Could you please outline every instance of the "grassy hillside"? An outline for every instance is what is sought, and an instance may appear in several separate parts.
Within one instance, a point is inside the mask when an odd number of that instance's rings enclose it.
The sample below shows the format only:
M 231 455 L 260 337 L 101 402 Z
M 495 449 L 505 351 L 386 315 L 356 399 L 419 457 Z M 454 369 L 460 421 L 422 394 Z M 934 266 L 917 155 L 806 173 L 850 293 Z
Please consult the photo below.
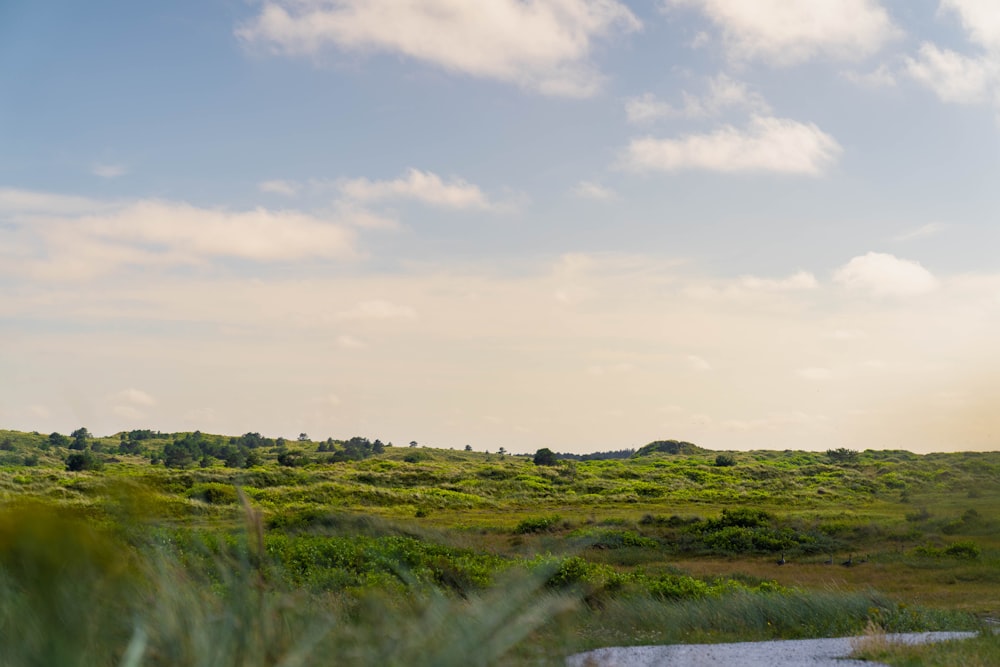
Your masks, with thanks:
M 528 457 L 413 447 L 390 447 L 361 438 L 325 442 L 269 440 L 253 433 L 237 436 L 137 431 L 102 438 L 0 431 L 0 594 L 0 631 L 26 637 L 24 642 L 0 649 L 2 664 L 319 664 L 334 650 L 360 664 L 470 664 L 470 651 L 480 655 L 483 663 L 557 664 L 569 652 L 610 644 L 816 636 L 855 632 L 873 624 L 889 630 L 975 626 L 977 617 L 1000 615 L 1000 453 L 912 454 L 904 451 L 718 452 L 671 441 L 652 442 L 628 457 L 537 465 Z M 52 627 L 66 627 L 61 643 L 45 640 Z

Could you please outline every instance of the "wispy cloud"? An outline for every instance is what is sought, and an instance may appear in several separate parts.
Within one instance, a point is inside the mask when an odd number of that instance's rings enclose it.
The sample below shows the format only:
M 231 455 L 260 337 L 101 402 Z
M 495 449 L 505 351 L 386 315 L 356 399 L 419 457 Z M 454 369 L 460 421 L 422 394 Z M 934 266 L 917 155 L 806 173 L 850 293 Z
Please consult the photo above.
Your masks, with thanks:
M 990 57 L 969 57 L 948 49 L 943 49 L 931 43 L 922 44 L 916 57 L 908 57 L 905 62 L 906 70 L 911 77 L 932 91 L 944 102 L 967 104 L 979 103 L 989 100 L 996 85 L 999 70 L 996 60 Z
M 682 95 L 682 105 L 675 106 L 660 100 L 651 93 L 628 99 L 625 106 L 626 116 L 630 123 L 641 124 L 652 122 L 664 118 L 703 118 L 717 116 L 728 110 L 740 110 L 760 114 L 770 114 L 770 106 L 760 94 L 753 91 L 744 83 L 733 79 L 723 72 L 708 80 L 708 89 L 704 95 L 698 96 L 685 91 Z
M 870 252 L 862 256 L 854 257 L 834 273 L 834 281 L 848 288 L 867 292 L 876 296 L 909 296 L 922 294 L 934 290 L 938 285 L 937 279 L 916 261 L 900 259 L 890 254 Z
M 743 287 L 753 290 L 782 291 L 810 290 L 818 287 L 818 283 L 814 275 L 810 272 L 800 271 L 786 278 L 780 279 L 771 279 L 748 275 L 740 277 L 740 282 Z
M 91 166 L 91 173 L 105 179 L 115 179 L 128 173 L 128 169 L 126 166 L 119 164 L 97 163 Z
M 39 277 L 62 279 L 90 277 L 111 272 L 125 265 L 152 267 L 203 263 L 217 259 L 237 259 L 258 262 L 277 262 L 315 258 L 347 260 L 359 257 L 355 232 L 339 221 L 323 219 L 298 211 L 274 211 L 263 208 L 242 211 L 196 207 L 183 202 L 148 200 L 106 203 L 73 197 L 7 189 L 0 192 L 0 213 L 6 212 L 12 224 L 11 236 L 20 242 L 20 255 L 11 259 L 17 270 L 25 270 Z
M 580 198 L 596 201 L 610 201 L 615 199 L 617 195 L 613 190 L 594 182 L 588 181 L 582 181 L 574 187 L 573 191 L 574 195 Z
M 943 223 L 928 223 L 919 227 L 906 231 L 892 238 L 895 241 L 907 241 L 930 237 L 939 234 L 948 228 L 948 225 Z
M 518 0 L 486 0 L 454 3 L 437 0 L 418 0 L 401 3 L 395 0 L 271 0 L 264 2 L 259 14 L 235 30 L 238 37 L 249 43 L 262 44 L 276 52 L 289 55 L 317 55 L 332 47 L 340 51 L 360 53 L 381 52 L 397 53 L 454 72 L 508 82 L 549 95 L 586 97 L 597 92 L 603 78 L 589 60 L 594 40 L 641 29 L 641 23 L 626 5 L 616 0 L 566 0 L 525 3 Z
M 268 180 L 258 184 L 258 189 L 263 192 L 282 195 L 292 197 L 299 193 L 301 186 L 295 182 L 284 180 Z
M 899 36 L 900 32 L 893 24 L 886 10 L 875 0 L 811 0 L 807 2 L 789 2 L 785 0 L 662 0 L 665 8 L 693 8 L 699 10 L 721 30 L 723 43 L 731 59 L 738 60 L 759 60 L 780 66 L 795 64 L 815 59 L 858 60 L 876 53 L 887 42 Z
M 723 172 L 770 172 L 816 176 L 822 174 L 839 156 L 841 148 L 835 139 L 813 124 L 772 117 L 755 117 L 747 128 L 741 129 L 728 125 L 708 134 L 694 134 L 675 139 L 663 139 L 652 137 L 634 139 L 629 145 L 620 163 L 622 167 L 636 171 L 673 171 L 690 169 Z
M 374 181 L 364 178 L 343 180 L 338 183 L 339 190 L 346 198 L 362 202 L 369 202 L 397 198 L 417 200 L 430 205 L 456 209 L 489 209 L 493 205 L 479 187 L 461 179 L 454 178 L 447 182 L 436 174 L 415 169 L 409 169 L 404 176 L 393 180 Z

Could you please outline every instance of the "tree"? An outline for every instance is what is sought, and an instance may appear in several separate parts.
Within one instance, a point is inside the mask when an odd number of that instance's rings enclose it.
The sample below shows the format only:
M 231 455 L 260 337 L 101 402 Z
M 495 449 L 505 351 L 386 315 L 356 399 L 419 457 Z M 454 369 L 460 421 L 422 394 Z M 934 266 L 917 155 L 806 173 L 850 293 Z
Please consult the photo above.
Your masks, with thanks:
M 415 448 L 418 446 L 418 442 L 416 441 L 412 441 L 409 443 L 409 447 L 414 448 Z
M 536 451 L 532 462 L 536 465 L 554 466 L 558 464 L 558 460 L 554 452 L 548 448 L 541 448 Z
M 306 433 L 302 432 L 304 433 L 300 433 L 297 439 L 300 442 L 307 442 L 309 441 L 309 437 Z
M 860 454 L 855 450 L 841 447 L 843 448 L 827 450 L 826 454 L 833 462 L 840 463 L 852 463 L 856 462 Z
M 71 471 L 100 470 L 103 466 L 103 462 L 95 456 L 89 451 L 83 451 L 81 452 L 75 452 L 67 457 L 66 462 L 66 470 Z
M 500 447 L 498 450 L 498 453 L 501 457 L 505 455 L 506 453 L 506 451 L 504 447 Z
M 48 441 L 51 446 L 56 447 L 66 447 L 70 444 L 70 440 L 68 437 L 57 432 L 54 432 L 49 435 Z
M 469 452 L 473 451 L 472 450 L 472 446 L 468 444 L 464 446 L 464 451 Z
M 70 434 L 73 439 L 70 449 L 83 451 L 87 449 L 87 442 L 91 435 L 85 427 L 81 427 Z

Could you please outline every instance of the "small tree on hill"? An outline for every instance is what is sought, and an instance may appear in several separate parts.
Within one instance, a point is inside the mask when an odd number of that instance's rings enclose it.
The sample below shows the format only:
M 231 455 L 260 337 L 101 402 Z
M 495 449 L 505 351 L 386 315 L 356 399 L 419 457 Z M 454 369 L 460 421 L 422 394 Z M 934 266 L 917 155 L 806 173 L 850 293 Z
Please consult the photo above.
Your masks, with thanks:
M 826 454 L 834 463 L 853 463 L 857 461 L 860 453 L 855 450 L 844 448 L 839 448 L 837 449 L 832 449 L 827 451 Z
M 103 466 L 103 462 L 89 451 L 80 451 L 69 455 L 66 460 L 66 470 L 71 471 L 100 470 Z
M 532 461 L 536 465 L 540 465 L 553 466 L 558 464 L 558 460 L 554 452 L 548 448 L 542 448 L 537 450 Z

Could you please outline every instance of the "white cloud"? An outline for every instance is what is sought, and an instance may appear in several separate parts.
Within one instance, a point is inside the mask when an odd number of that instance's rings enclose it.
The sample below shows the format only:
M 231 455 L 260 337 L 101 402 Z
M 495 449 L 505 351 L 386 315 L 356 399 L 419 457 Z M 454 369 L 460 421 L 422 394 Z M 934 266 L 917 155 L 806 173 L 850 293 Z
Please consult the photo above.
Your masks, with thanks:
M 109 208 L 109 204 L 83 197 L 11 188 L 0 188 L 0 214 L 35 214 L 40 213 L 52 215 L 71 215 L 75 214 L 93 212 Z
M 970 39 L 974 42 L 992 51 L 1000 50 L 1000 14 L 995 0 L 940 0 L 940 11 L 950 11 L 957 14 Z
M 128 405 L 117 405 L 112 408 L 112 413 L 117 416 L 127 420 L 132 421 L 144 418 L 145 414 L 134 406 Z
M 612 190 L 595 182 L 586 181 L 582 181 L 573 188 L 573 193 L 580 198 L 598 201 L 610 201 L 616 198 L 616 193 Z
M 923 43 L 916 58 L 906 58 L 905 62 L 906 70 L 911 77 L 934 92 L 942 101 L 967 104 L 982 102 L 988 99 L 990 93 L 996 82 L 998 70 L 996 60 L 992 58 L 976 58 L 963 55 L 947 49 L 941 49 L 932 43 Z
M 811 175 L 819 175 L 835 160 L 841 151 L 839 144 L 830 136 L 811 123 L 807 124 L 792 120 L 768 117 L 755 117 L 747 129 L 741 130 L 729 125 L 709 134 L 690 135 L 677 139 L 638 138 L 631 142 L 622 161 L 622 166 L 635 171 L 696 169 L 723 172 L 770 172 Z
M 627 7 L 617 0 L 538 0 L 528 3 L 518 0 L 479 0 L 471 3 L 446 0 L 268 0 L 257 16 L 235 30 L 238 37 L 248 42 L 264 44 L 276 52 L 291 55 L 318 55 L 329 47 L 356 53 L 382 52 L 397 53 L 459 73 L 505 81 L 549 95 L 586 96 L 596 93 L 602 78 L 588 59 L 594 39 L 641 29 L 641 23 Z
M 904 296 L 922 294 L 935 289 L 938 285 L 937 279 L 917 262 L 898 258 L 890 254 L 870 252 L 862 256 L 855 257 L 835 272 L 833 277 L 835 281 L 851 289 L 866 291 L 876 296 Z
M 868 72 L 847 71 L 843 72 L 843 76 L 850 81 L 856 84 L 872 88 L 886 88 L 895 86 L 897 84 L 896 75 L 887 65 L 883 63 L 873 70 Z
M 91 173 L 105 179 L 114 179 L 128 173 L 128 169 L 124 165 L 114 164 L 97 163 L 91 166 Z
M 684 357 L 689 367 L 693 370 L 701 372 L 712 370 L 711 364 L 701 356 L 691 354 Z
M 808 290 L 818 288 L 818 282 L 813 274 L 805 271 L 801 271 L 783 279 L 771 279 L 761 278 L 754 276 L 743 276 L 739 279 L 743 287 L 755 290 L 778 291 L 787 291 Z
M 275 211 L 262 208 L 246 211 L 200 208 L 185 203 L 155 200 L 103 203 L 80 198 L 9 189 L 0 191 L 0 214 L 6 211 L 13 224 L 8 234 L 16 251 L 6 259 L 9 268 L 37 276 L 60 279 L 90 277 L 111 272 L 124 265 L 161 266 L 201 263 L 219 258 L 232 258 L 261 262 L 288 261 L 313 258 L 328 259 L 353 259 L 358 256 L 354 232 L 339 220 L 330 221 L 297 211 Z
M 930 237 L 935 235 L 947 229 L 948 225 L 941 223 L 928 223 L 916 228 L 905 232 L 893 237 L 893 241 L 906 241 Z
M 285 180 L 270 180 L 258 183 L 258 189 L 263 192 L 278 194 L 291 197 L 297 195 L 300 189 L 299 184 Z
M 281 261 L 313 257 L 330 258 L 349 258 L 355 255 L 353 234 L 349 230 L 297 211 L 276 211 L 260 208 L 249 211 L 233 211 L 201 208 L 182 203 L 145 200 L 134 203 L 111 215 L 86 216 L 74 222 L 73 229 L 88 240 L 98 240 L 111 244 L 120 244 L 189 259 L 228 257 L 259 261 Z
M 708 80 L 708 90 L 701 98 L 686 91 L 682 94 L 683 103 L 679 108 L 659 100 L 651 93 L 628 99 L 625 108 L 628 121 L 635 124 L 647 123 L 663 118 L 679 117 L 686 118 L 700 118 L 717 116 L 727 110 L 734 109 L 766 114 L 770 112 L 770 107 L 760 94 L 750 90 L 746 83 L 734 80 L 723 72 Z
M 680 111 L 668 103 L 661 101 L 652 93 L 645 93 L 640 96 L 627 99 L 625 106 L 626 115 L 628 122 L 636 124 L 648 123 L 663 118 L 667 118 L 681 115 Z
M 353 202 L 337 202 L 333 209 L 334 213 L 333 217 L 340 223 L 364 229 L 372 229 L 391 230 L 398 229 L 400 225 L 397 219 L 373 212 Z
M 358 320 L 412 319 L 416 318 L 416 313 L 414 309 L 408 306 L 403 306 L 381 299 L 375 299 L 358 303 L 354 308 L 339 313 L 338 317 L 343 319 Z
M 699 10 L 721 29 L 729 56 L 737 60 L 758 59 L 777 65 L 790 65 L 817 58 L 844 60 L 857 60 L 873 54 L 899 33 L 884 8 L 875 0 L 810 0 L 806 2 L 794 2 L 786 0 L 664 0 L 665 7 L 693 7 Z
M 150 407 L 156 405 L 156 400 L 149 394 L 141 390 L 133 388 L 129 388 L 118 393 L 115 397 L 117 401 L 139 406 Z
M 374 181 L 364 178 L 344 180 L 337 185 L 344 196 L 357 201 L 373 201 L 396 198 L 415 199 L 431 205 L 457 209 L 489 209 L 491 204 L 480 188 L 461 179 L 454 179 L 448 183 L 444 182 L 441 177 L 431 172 L 425 172 L 410 168 L 404 177 L 388 181 Z

